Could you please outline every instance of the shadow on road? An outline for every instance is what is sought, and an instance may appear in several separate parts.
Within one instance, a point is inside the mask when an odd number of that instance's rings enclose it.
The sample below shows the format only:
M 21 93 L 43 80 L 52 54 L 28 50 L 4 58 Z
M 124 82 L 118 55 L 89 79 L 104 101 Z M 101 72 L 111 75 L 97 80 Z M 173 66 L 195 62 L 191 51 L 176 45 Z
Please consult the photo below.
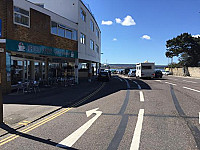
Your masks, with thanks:
M 38 137 L 28 134 L 18 131 L 12 128 L 5 124 L 1 124 L 0 127 L 2 129 L 6 131 L 11 134 L 12 134 L 10 138 L 7 138 L 7 139 L 2 142 L 4 142 L 8 141 L 16 136 L 18 136 L 28 139 L 40 142 L 48 145 L 55 146 L 59 143 L 57 143 L 50 140 L 52 139 L 43 139 L 39 137 Z M 61 148 L 62 147 L 58 147 L 62 149 L 72 150 L 76 150 L 78 149 L 68 147 L 68 148 L 63 147 Z

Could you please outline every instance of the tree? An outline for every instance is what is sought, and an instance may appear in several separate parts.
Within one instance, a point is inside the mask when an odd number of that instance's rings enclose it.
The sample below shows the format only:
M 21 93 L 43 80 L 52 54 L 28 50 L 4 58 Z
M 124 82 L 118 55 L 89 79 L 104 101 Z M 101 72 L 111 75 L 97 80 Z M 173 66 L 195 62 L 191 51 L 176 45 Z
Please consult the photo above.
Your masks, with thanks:
M 200 60 L 200 37 L 197 38 L 193 37 L 191 36 L 193 35 L 186 33 L 184 33 L 174 38 L 167 41 L 166 44 L 167 49 L 166 54 L 165 52 L 166 57 L 170 58 L 175 57 L 173 56 L 179 57 L 179 63 L 180 65 L 189 67 L 190 66 L 199 66 Z

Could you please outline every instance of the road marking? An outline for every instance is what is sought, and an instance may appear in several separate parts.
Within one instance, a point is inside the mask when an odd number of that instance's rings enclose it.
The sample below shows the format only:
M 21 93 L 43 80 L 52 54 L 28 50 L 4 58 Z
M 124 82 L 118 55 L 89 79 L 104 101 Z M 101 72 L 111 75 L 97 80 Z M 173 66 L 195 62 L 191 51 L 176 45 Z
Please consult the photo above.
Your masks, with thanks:
M 72 109 L 73 108 L 65 108 L 60 111 L 42 120 L 37 123 L 30 126 L 20 131 L 17 132 L 26 133 L 46 123 L 56 118 Z M 9 136 L 8 137 L 1 140 L 0 141 L 0 146 L 1 146 L 21 136 L 19 135 L 13 134 Z M 106 83 L 103 83 L 101 87 L 94 92 L 89 95 L 85 98 L 81 100 L 73 105 L 71 106 L 74 107 L 81 103 L 85 101 L 92 96 L 98 92 L 104 87 Z
M 25 125 L 25 126 L 29 124 L 30 123 L 32 122 L 28 121 L 24 120 L 24 121 L 17 123 L 20 125 Z
M 139 149 L 140 139 L 142 128 L 143 119 L 144 113 L 144 109 L 140 109 L 139 111 L 138 118 L 136 125 L 136 126 L 133 137 L 131 145 L 130 150 L 138 150 Z
M 135 81 L 132 81 L 136 84 L 137 84 L 139 90 L 140 88 L 141 90 L 141 86 Z
M 124 79 L 127 84 L 127 88 L 130 88 L 130 86 L 129 82 L 125 79 Z
M 88 117 L 94 113 L 96 114 L 96 115 L 82 126 L 66 138 L 58 144 L 55 146 L 63 148 L 71 147 L 83 134 L 84 134 L 97 119 L 101 116 L 102 112 L 103 111 L 96 111 L 100 108 L 95 108 L 97 109 L 93 109 L 89 111 L 86 111 L 86 113 L 87 117 Z
M 176 86 L 177 85 L 172 83 L 166 82 L 165 82 L 165 83 Z
M 198 83 L 196 82 L 184 80 L 182 81 L 192 83 Z
M 160 80 L 156 80 L 154 81 L 161 82 L 161 80 Z
M 200 93 L 200 91 L 198 90 L 186 87 L 183 87 L 183 88 L 193 91 Z
M 142 91 L 140 91 L 140 101 L 143 102 L 144 102 L 144 95 Z

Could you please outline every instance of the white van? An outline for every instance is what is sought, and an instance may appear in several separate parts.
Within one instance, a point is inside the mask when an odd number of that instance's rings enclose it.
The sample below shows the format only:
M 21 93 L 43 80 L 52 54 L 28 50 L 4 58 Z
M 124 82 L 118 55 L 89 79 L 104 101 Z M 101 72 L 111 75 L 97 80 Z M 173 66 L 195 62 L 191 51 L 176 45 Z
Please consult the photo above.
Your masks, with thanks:
M 140 77 L 147 78 L 151 78 L 155 77 L 155 63 L 151 63 L 147 62 L 145 63 L 140 63 L 136 64 L 136 78 L 142 78 Z

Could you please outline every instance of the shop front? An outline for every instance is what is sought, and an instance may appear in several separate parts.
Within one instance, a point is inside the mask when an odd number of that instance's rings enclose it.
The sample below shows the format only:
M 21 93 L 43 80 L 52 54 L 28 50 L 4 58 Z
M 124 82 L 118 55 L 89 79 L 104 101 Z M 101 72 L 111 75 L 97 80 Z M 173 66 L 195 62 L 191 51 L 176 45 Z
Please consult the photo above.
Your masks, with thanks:
M 70 76 L 76 78 L 78 83 L 78 74 L 76 70 L 75 63 L 78 59 L 78 52 L 69 50 L 61 49 L 39 45 L 31 43 L 14 40 L 7 39 L 6 42 L 6 62 L 7 82 L 11 82 L 11 87 L 14 88 L 19 82 L 38 81 L 42 82 L 43 81 L 48 81 L 48 80 L 65 78 Z

